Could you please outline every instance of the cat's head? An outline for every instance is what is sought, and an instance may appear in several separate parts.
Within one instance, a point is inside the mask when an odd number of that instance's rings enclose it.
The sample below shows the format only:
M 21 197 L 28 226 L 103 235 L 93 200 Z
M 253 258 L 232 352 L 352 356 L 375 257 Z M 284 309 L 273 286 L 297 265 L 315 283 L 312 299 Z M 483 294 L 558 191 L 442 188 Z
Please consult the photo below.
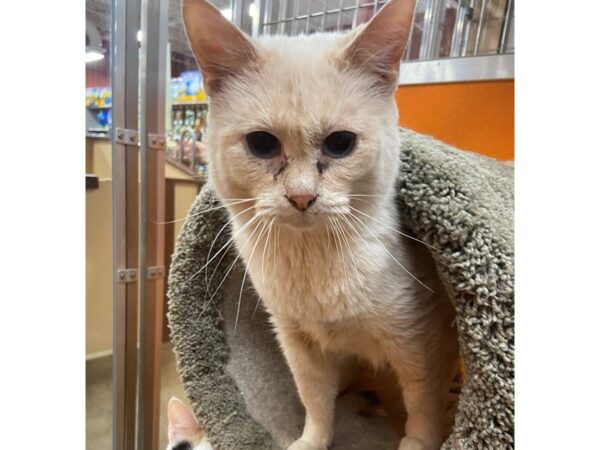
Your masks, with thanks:
M 397 126 L 398 116 L 393 94 L 397 85 L 399 66 L 410 29 L 415 0 L 390 0 L 368 24 L 348 33 L 330 33 L 291 37 L 281 36 L 265 36 L 252 41 L 204 0 L 183 0 L 183 14 L 187 35 L 203 75 L 210 100 L 207 141 L 210 177 L 218 196 L 236 213 L 255 206 L 240 217 L 261 216 L 298 229 L 310 228 L 337 214 L 351 212 L 351 206 L 365 210 L 380 197 L 392 194 L 398 167 L 399 138 Z M 252 202 L 232 203 L 247 198 L 257 199 Z
M 194 415 L 182 401 L 173 396 L 168 403 L 168 441 L 167 450 L 212 450 L 211 446 L 206 439 L 203 431 Z

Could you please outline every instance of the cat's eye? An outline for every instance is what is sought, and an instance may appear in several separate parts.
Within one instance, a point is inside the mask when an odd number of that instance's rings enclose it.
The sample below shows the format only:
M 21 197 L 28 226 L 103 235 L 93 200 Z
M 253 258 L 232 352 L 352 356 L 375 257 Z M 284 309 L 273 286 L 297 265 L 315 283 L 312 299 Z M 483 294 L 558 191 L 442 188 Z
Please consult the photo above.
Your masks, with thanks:
M 333 158 L 342 158 L 350 154 L 355 146 L 356 138 L 356 134 L 349 131 L 337 131 L 330 134 L 323 142 L 322 149 L 325 154 Z
M 273 135 L 264 131 L 255 131 L 246 135 L 246 140 L 247 146 L 251 153 L 257 157 L 263 159 L 269 159 L 280 155 L 281 151 L 280 141 Z

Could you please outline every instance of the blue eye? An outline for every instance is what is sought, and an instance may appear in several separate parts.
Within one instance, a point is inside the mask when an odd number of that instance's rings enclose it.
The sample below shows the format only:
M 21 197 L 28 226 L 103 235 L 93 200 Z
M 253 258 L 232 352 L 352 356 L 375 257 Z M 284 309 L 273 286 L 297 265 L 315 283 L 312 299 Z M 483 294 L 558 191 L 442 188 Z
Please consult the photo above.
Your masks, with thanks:
M 338 131 L 330 134 L 323 142 L 322 149 L 325 154 L 333 158 L 342 158 L 349 155 L 352 151 L 355 145 L 356 139 L 356 134 L 349 131 Z
M 273 135 L 264 131 L 255 131 L 246 135 L 246 141 L 248 148 L 252 154 L 261 159 L 270 159 L 280 155 L 281 153 L 281 146 L 279 140 Z

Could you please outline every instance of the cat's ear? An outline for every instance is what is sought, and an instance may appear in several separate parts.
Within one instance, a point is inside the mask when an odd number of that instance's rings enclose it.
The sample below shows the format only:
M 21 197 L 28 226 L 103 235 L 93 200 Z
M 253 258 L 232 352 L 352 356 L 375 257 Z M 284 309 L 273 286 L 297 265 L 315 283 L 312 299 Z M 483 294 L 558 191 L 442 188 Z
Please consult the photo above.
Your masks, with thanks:
M 386 87 L 395 88 L 398 80 L 400 61 L 403 55 L 410 31 L 415 7 L 416 0 L 390 0 L 362 29 L 358 30 L 355 36 L 343 51 L 343 57 L 345 64 L 353 68 L 359 68 L 367 71 L 377 76 Z
M 199 423 L 194 415 L 186 405 L 179 399 L 175 397 L 171 397 L 169 401 L 167 410 L 168 420 L 168 438 L 170 442 L 175 442 L 184 439 L 188 439 L 196 434 L 200 431 L 200 427 Z
M 205 87 L 208 94 L 213 96 L 219 92 L 221 84 L 226 78 L 236 74 L 246 68 L 252 67 L 258 59 L 256 49 L 248 37 L 233 24 L 223 16 L 219 10 L 205 0 L 183 0 L 182 12 L 186 33 L 197 62 L 203 74 Z

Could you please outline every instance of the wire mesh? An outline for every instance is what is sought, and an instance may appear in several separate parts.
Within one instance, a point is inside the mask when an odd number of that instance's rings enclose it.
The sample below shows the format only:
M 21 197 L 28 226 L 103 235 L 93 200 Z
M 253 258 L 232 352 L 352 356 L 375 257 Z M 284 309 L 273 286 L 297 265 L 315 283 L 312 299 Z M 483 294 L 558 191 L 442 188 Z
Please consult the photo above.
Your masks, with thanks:
M 423 60 L 454 57 L 514 53 L 513 0 L 418 0 L 404 60 Z M 351 30 L 369 21 L 385 4 L 388 0 L 265 0 L 261 5 L 263 19 L 260 34 L 306 35 L 321 32 L 333 32 Z

